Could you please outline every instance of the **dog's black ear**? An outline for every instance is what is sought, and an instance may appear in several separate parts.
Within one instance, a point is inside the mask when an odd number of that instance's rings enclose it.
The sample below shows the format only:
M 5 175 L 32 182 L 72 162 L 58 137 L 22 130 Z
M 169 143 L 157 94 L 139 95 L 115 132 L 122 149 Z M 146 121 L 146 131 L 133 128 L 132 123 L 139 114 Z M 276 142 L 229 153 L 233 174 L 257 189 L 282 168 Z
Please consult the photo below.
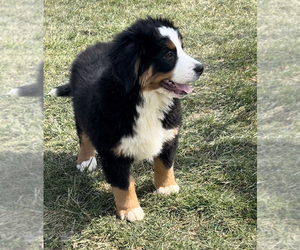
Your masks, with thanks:
M 138 77 L 139 61 L 140 61 L 139 57 L 144 51 L 144 47 L 141 41 L 135 41 L 134 37 L 124 32 L 119 35 L 115 40 L 110 51 L 109 56 L 114 76 L 117 80 L 117 81 L 121 83 L 125 89 L 127 94 L 134 86 L 137 81 Z

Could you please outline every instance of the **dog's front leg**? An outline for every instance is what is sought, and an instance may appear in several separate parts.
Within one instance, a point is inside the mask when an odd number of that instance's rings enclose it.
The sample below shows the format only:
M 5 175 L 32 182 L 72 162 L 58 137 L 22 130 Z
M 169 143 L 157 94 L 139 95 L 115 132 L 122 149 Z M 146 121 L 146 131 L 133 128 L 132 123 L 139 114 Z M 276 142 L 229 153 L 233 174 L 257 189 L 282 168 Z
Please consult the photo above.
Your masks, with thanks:
M 178 138 L 177 136 L 170 142 L 165 143 L 162 153 L 158 156 L 153 158 L 154 164 L 154 183 L 158 193 L 166 194 L 177 193 L 179 192 L 179 187 L 176 182 L 175 179 L 174 172 L 173 168 L 175 155 L 178 145 Z
M 130 176 L 130 182 L 129 186 L 127 190 L 123 190 L 119 188 L 112 186 L 112 188 L 114 196 L 116 203 L 117 213 L 121 219 L 122 220 L 126 219 L 131 222 L 138 220 L 142 220 L 144 216 L 144 213 L 142 209 L 139 204 L 136 194 L 134 184 L 134 180 L 132 176 Z
M 130 168 L 132 160 L 111 155 L 101 155 L 102 166 L 107 180 L 111 185 L 116 204 L 117 213 L 121 220 L 125 219 L 131 222 L 142 220 L 144 216 L 144 212 L 140 206 L 135 190 L 134 181 L 133 177 L 130 174 Z

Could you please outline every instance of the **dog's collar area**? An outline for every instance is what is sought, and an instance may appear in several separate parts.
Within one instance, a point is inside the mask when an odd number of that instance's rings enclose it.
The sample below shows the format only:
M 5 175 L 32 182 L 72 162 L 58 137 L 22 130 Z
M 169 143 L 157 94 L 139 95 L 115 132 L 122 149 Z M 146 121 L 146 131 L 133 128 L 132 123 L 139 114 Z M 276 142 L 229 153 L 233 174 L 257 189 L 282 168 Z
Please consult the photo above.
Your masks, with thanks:
M 161 83 L 161 87 L 162 87 L 167 90 L 173 92 L 177 95 L 186 95 L 191 93 L 192 91 L 190 84 L 181 84 L 174 82 L 171 80 L 163 80 Z

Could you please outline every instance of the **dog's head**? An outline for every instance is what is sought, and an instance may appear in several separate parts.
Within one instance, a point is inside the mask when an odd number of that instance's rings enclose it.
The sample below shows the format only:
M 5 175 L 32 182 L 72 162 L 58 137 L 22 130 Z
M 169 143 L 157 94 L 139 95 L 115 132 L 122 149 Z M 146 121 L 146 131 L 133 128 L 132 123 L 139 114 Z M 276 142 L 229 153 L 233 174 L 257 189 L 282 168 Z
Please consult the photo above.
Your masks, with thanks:
M 190 83 L 198 79 L 203 71 L 203 67 L 201 63 L 187 55 L 183 50 L 182 45 L 182 37 L 178 30 L 174 26 L 171 22 L 165 19 L 155 19 L 150 18 L 138 21 L 126 30 L 119 34 L 115 39 L 109 55 L 114 76 L 124 87 L 128 94 L 135 84 L 140 84 L 142 91 L 156 91 L 176 98 L 180 98 L 192 92 Z

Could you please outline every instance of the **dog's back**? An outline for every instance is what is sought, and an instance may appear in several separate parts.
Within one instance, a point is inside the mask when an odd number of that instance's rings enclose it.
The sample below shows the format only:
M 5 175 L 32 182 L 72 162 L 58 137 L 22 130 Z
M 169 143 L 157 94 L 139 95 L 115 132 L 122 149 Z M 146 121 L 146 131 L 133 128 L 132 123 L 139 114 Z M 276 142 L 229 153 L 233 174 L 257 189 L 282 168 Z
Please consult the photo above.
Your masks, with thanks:
M 88 94 L 87 91 L 92 90 L 96 80 L 99 79 L 102 74 L 108 66 L 107 53 L 110 49 L 111 43 L 98 43 L 89 47 L 78 55 L 74 61 L 71 68 L 71 73 L 70 82 L 52 89 L 48 94 L 54 96 L 85 96 Z
M 106 54 L 110 47 L 110 43 L 98 43 L 90 47 L 89 47 L 78 55 L 73 64 L 71 70 L 71 76 L 70 81 L 73 97 L 78 90 L 80 92 L 85 91 L 90 88 L 90 86 L 87 89 L 87 85 L 94 85 L 95 82 L 101 75 L 107 67 L 108 62 L 106 56 Z

